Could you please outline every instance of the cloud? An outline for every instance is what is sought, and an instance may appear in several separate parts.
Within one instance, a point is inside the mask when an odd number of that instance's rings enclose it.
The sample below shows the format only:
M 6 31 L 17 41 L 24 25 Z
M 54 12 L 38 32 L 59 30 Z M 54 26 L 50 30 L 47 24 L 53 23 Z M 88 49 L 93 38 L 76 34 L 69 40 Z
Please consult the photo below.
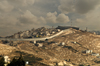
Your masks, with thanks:
M 19 22 L 24 25 L 25 24 L 39 24 L 43 23 L 41 24 L 52 23 L 64 23 L 69 22 L 69 17 L 64 14 L 61 13 L 60 15 L 59 13 L 57 17 L 57 12 L 51 13 L 52 12 L 47 13 L 47 16 L 45 17 L 40 16 L 42 17 L 38 17 L 33 14 L 28 10 L 22 14 L 19 18 Z
M 67 14 L 67 13 L 75 11 L 74 6 L 72 1 L 74 0 L 60 0 L 60 6 L 59 4 L 58 9 L 63 13 Z
M 94 10 L 93 10 L 90 12 L 84 15 L 85 17 L 80 18 L 76 18 L 75 22 L 78 24 L 76 25 L 82 27 L 80 28 L 87 27 L 91 30 L 100 30 L 99 28 L 100 26 L 100 18 L 99 20 L 100 16 L 99 14 L 100 8 L 100 7 L 98 8 L 97 8 Z
M 65 23 L 69 22 L 69 17 L 64 14 L 58 14 L 58 15 L 57 17 L 57 12 L 52 13 L 50 12 L 48 13 L 47 14 L 46 21 L 50 23 Z
M 10 12 L 14 7 L 11 5 L 5 0 L 1 1 L 0 2 L 0 11 L 3 12 Z
M 92 10 L 96 8 L 100 3 L 100 1 L 98 0 L 60 0 L 60 6 L 57 8 L 63 13 L 67 13 L 65 14 L 73 12 L 83 14 L 87 13 Z
M 99 28 L 100 24 L 99 26 L 100 22 L 100 19 L 99 21 L 100 15 L 99 17 L 100 7 L 100 1 L 98 0 L 60 0 L 60 5 L 58 7 L 59 11 L 62 13 L 69 15 L 68 17 L 73 20 L 73 26 L 78 26 L 82 28 L 82 29 L 86 27 L 87 27 L 91 30 L 95 29 L 96 30 L 100 30 Z
M 56 23 L 56 18 L 57 12 L 52 13 L 50 12 L 48 13 L 47 14 L 46 21 L 50 23 Z
M 32 14 L 28 9 L 24 14 L 19 17 L 20 22 L 24 24 L 37 23 L 37 17 Z
M 100 20 L 99 21 L 100 15 L 99 16 L 100 10 L 100 1 L 98 0 L 0 0 L 0 32 L 3 32 L 1 33 L 0 34 L 1 35 L 5 35 L 12 34 L 18 31 L 29 30 L 27 29 L 42 27 L 40 26 L 45 26 L 49 27 L 53 25 L 55 26 L 53 27 L 60 25 L 70 25 L 71 20 L 69 19 L 72 19 L 73 25 L 74 26 L 78 26 L 82 28 L 86 27 L 88 26 L 91 30 L 95 28 L 96 29 L 100 30 L 99 28 Z
M 75 8 L 76 12 L 83 14 L 88 12 L 96 8 L 100 3 L 100 1 L 98 0 L 90 0 L 92 1 L 88 0 L 78 0 L 75 5 Z
M 34 15 L 41 16 L 46 16 L 47 13 L 52 12 L 56 12 L 54 11 L 58 12 L 58 10 L 59 0 L 35 0 L 34 4 L 33 5 L 30 10 L 33 14 L 34 12 Z M 29 8 L 30 8 L 30 7 L 29 6 Z
M 81 23 L 86 22 L 82 19 L 77 18 L 76 21 L 77 23 Z
M 57 17 L 57 22 L 60 23 L 66 23 L 70 21 L 68 16 L 67 16 L 64 14 L 59 14 Z
M 42 24 L 40 23 L 45 24 L 46 23 L 45 18 L 41 16 L 42 17 L 38 17 L 33 14 L 28 10 L 22 14 L 19 18 L 19 22 L 24 25 L 25 24 L 29 25 L 30 24 Z
M 9 0 L 10 3 L 16 6 L 24 6 L 33 5 L 35 1 L 36 0 Z
M 18 19 L 12 16 L 7 17 L 9 16 L 3 16 L 5 17 L 0 17 L 0 27 L 8 27 L 15 26 L 18 21 Z

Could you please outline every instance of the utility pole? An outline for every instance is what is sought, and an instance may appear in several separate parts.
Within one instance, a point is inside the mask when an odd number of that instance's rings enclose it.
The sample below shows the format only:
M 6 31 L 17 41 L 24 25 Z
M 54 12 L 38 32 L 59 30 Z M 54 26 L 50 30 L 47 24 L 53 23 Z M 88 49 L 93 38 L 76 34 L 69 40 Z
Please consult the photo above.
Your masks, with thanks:
M 85 31 L 87 32 L 87 26 Z
M 72 18 L 71 20 L 71 28 L 72 26 Z

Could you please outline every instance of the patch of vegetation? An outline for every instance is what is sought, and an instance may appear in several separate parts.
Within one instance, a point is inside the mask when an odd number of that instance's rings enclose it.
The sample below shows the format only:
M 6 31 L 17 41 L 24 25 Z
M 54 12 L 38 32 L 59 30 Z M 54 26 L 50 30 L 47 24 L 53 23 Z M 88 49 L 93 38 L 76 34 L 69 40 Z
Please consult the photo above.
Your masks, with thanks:
M 67 48 L 73 52 L 77 53 L 75 52 L 79 52 L 70 46 L 64 46 L 64 48 Z
M 78 65 L 81 66 L 86 66 L 84 65 Z
M 20 51 L 16 51 L 16 53 L 21 53 L 23 56 L 24 54 L 23 58 L 25 61 L 29 61 L 29 63 L 30 65 L 40 63 L 37 61 L 42 61 L 44 59 L 36 57 L 32 54 L 28 54 Z M 36 52 L 38 52 L 37 50 Z
M 9 43 L 10 42 L 6 40 L 2 40 L 3 44 Z
M 4 63 L 4 58 L 2 57 L 0 57 L 0 66 L 4 66 L 5 62 Z
M 32 62 L 33 63 L 37 63 L 37 62 L 42 60 L 42 59 L 29 54 L 28 54 L 23 57 L 24 59 L 29 61 L 31 65 Z
M 45 49 L 45 47 L 42 47 L 42 49 Z
M 45 41 L 48 41 L 48 39 L 45 39 Z
M 23 54 L 23 55 L 28 54 L 20 51 L 16 51 L 16 53 Z
M 37 53 L 39 52 L 37 51 L 36 51 Z
M 100 63 L 100 61 L 96 61 L 98 60 L 94 61 L 96 63 Z
M 53 43 L 57 43 L 53 41 L 49 42 L 48 41 L 48 45 L 52 44 Z
M 14 57 L 10 64 L 7 65 L 9 66 L 25 66 L 25 60 L 24 62 L 23 58 L 21 53 L 19 59 L 17 59 Z

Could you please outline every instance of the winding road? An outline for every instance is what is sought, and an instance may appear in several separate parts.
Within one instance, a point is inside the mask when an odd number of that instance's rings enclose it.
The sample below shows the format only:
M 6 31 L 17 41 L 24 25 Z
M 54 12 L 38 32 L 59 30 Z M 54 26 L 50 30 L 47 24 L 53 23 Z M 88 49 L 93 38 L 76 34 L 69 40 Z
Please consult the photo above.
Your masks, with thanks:
M 13 41 L 33 41 L 44 40 L 53 38 L 63 33 L 64 32 L 71 30 L 69 29 L 65 29 L 67 30 L 63 30 L 56 34 L 52 36 L 43 38 L 38 38 L 26 39 L 16 39 L 12 38 L 14 39 L 8 38 L 0 38 L 0 40 L 4 40 Z

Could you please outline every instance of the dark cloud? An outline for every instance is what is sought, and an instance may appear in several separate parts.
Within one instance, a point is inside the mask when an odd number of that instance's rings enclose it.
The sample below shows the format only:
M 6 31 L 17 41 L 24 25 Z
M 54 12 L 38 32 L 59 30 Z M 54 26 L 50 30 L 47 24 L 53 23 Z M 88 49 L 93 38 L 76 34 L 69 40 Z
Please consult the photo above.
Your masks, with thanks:
M 60 0 L 61 5 L 57 8 L 61 11 L 61 12 L 66 13 L 74 12 L 83 14 L 87 13 L 91 10 L 95 9 L 100 3 L 100 1 L 98 0 Z
M 85 13 L 87 13 L 91 10 L 95 9 L 98 4 L 100 4 L 100 1 L 98 0 L 77 0 L 76 5 L 75 3 L 75 8 L 76 12 L 84 14 Z

